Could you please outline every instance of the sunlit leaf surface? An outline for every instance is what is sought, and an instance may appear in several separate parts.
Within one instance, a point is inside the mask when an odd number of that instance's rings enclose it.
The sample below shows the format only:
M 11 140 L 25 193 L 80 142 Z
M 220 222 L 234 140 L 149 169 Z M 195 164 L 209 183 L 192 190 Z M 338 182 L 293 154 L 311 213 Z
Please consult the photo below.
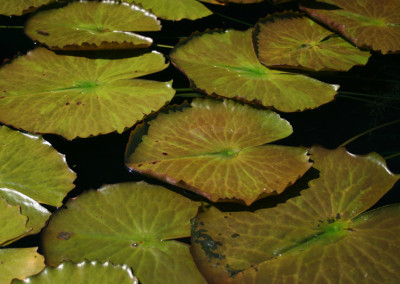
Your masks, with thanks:
M 33 199 L 15 190 L 7 188 L 0 188 L 0 196 L 6 200 L 8 204 L 20 207 L 21 214 L 28 217 L 26 225 L 29 229 L 25 233 L 18 236 L 18 239 L 28 234 L 35 234 L 39 233 L 44 226 L 45 226 L 46 222 L 50 216 L 50 212 Z M 7 231 L 6 229 L 3 230 Z
M 34 40 L 41 42 L 53 49 L 124 49 L 146 47 L 151 45 L 153 39 L 133 33 L 132 31 L 143 32 L 160 30 L 161 27 L 155 16 L 138 7 L 125 4 L 119 4 L 115 2 L 72 2 L 68 6 L 58 9 L 47 10 L 36 14 L 27 21 L 25 29 L 26 34 Z
M 380 51 L 384 54 L 391 52 L 400 52 L 400 0 L 359 0 L 355 1 L 341 0 L 319 0 L 317 4 L 310 1 L 305 2 L 302 9 L 313 17 L 337 31 L 354 43 L 357 47 L 367 48 Z
M 5 15 L 9 16 L 14 15 L 22 15 L 22 14 L 30 12 L 43 5 L 53 2 L 57 1 L 55 0 L 11 0 L 13 1 L 7 0 L 0 0 L 0 15 Z
M 43 234 L 43 247 L 47 263 L 51 265 L 56 265 L 65 260 L 77 262 L 84 260 L 97 260 L 103 262 L 109 261 L 115 264 L 126 264 L 133 268 L 134 273 L 142 283 L 203 283 L 204 281 L 197 269 L 190 254 L 188 245 L 173 239 L 186 237 L 190 235 L 190 219 L 196 215 L 199 204 L 159 186 L 155 186 L 142 183 L 126 183 L 109 186 L 105 186 L 98 191 L 90 191 L 84 193 L 76 199 L 68 201 L 65 208 L 55 212 Z
M 21 281 L 17 280 L 12 282 L 14 284 L 20 283 L 43 284 L 69 283 L 80 284 L 96 284 L 100 283 L 107 284 L 137 284 L 138 282 L 136 278 L 132 274 L 129 268 L 125 266 L 115 266 L 107 262 L 108 263 L 88 262 L 87 261 L 76 264 L 69 262 L 62 263 L 57 268 L 50 267 L 46 267 L 40 274 L 30 277 L 25 281 Z
M 201 18 L 208 16 L 212 14 L 212 12 L 202 4 L 195 0 L 122 0 L 125 2 L 130 3 L 134 3 L 153 13 L 158 17 L 168 20 L 177 20 L 186 19 L 193 20 Z
M 16 278 L 21 280 L 27 277 L 38 273 L 43 270 L 45 266 L 44 261 L 44 257 L 36 252 L 38 247 L 34 247 L 32 248 L 16 248 L 0 249 L 0 283 L 5 284 L 11 283 L 12 279 Z
M 204 91 L 210 95 L 214 95 L 252 102 L 286 112 L 293 112 L 317 107 L 332 100 L 336 92 L 337 86 L 327 84 L 306 76 L 269 69 L 260 63 L 253 48 L 251 37 L 251 30 L 243 31 L 228 30 L 224 32 L 220 31 L 209 32 L 195 35 L 177 45 L 170 54 L 171 60 L 192 80 L 195 87 Z
M 193 102 L 190 108 L 186 108 L 182 111 L 171 111 L 167 114 L 159 114 L 155 120 L 149 122 L 150 127 L 147 135 L 142 138 L 142 143 L 135 149 L 128 148 L 126 161 L 129 167 L 135 170 L 196 192 L 214 201 L 222 199 L 237 199 L 244 200 L 246 204 L 250 204 L 261 196 L 280 193 L 289 185 L 293 183 L 308 170 L 311 165 L 308 161 L 305 149 L 273 145 L 262 145 L 286 137 L 292 133 L 292 129 L 288 122 L 280 118 L 278 114 L 268 110 L 260 110 L 228 100 L 222 102 L 208 99 L 204 100 L 198 99 Z
M 32 210 L 37 211 L 35 214 L 43 215 L 39 219 L 44 218 L 43 214 L 47 215 L 37 203 L 31 200 L 32 199 L 38 202 L 54 206 L 60 206 L 65 195 L 74 187 L 73 182 L 76 176 L 68 167 L 64 159 L 64 156 L 60 154 L 47 142 L 43 140 L 40 136 L 26 135 L 3 126 L 0 129 L 0 194 L 12 204 L 16 204 L 21 202 L 22 211 L 24 215 L 31 216 Z M 30 226 L 37 226 L 32 223 Z
M 324 28 L 308 18 L 297 13 L 285 13 L 283 14 L 276 14 L 265 18 L 258 22 L 256 29 L 253 35 L 255 39 L 256 48 L 260 61 L 268 66 L 273 65 L 284 65 L 304 67 L 319 71 L 320 70 L 331 70 L 346 71 L 355 65 L 365 65 L 371 53 L 365 51 L 361 51 L 334 33 Z
M 315 168 L 320 171 L 320 177 L 310 182 L 310 188 L 302 191 L 301 195 L 275 207 L 251 212 L 221 212 L 212 207 L 204 213 L 200 213 L 194 223 L 192 253 L 199 268 L 211 283 L 222 282 L 249 283 L 365 283 L 396 283 L 400 269 L 400 256 L 396 252 L 400 251 L 400 205 L 394 205 L 361 214 L 378 201 L 392 186 L 399 179 L 399 175 L 393 175 L 386 167 L 385 161 L 375 153 L 364 156 L 355 156 L 346 152 L 344 148 L 329 150 L 314 146 L 310 151 Z
M 22 235 L 31 230 L 30 228 L 26 227 L 26 225 L 28 218 L 20 213 L 20 206 L 13 206 L 7 203 L 7 202 L 4 198 L 0 197 L 0 246 L 3 246 L 7 244 Z
M 162 54 L 155 52 L 145 54 L 141 56 L 117 60 L 91 59 L 80 57 L 58 55 L 43 48 L 38 48 L 4 66 L 0 70 L 0 121 L 31 132 L 46 133 L 55 133 L 63 136 L 68 139 L 108 133 L 115 131 L 120 133 L 140 120 L 147 114 L 159 109 L 171 99 L 174 93 L 170 82 L 159 82 L 141 79 L 127 80 L 160 71 L 168 66 Z

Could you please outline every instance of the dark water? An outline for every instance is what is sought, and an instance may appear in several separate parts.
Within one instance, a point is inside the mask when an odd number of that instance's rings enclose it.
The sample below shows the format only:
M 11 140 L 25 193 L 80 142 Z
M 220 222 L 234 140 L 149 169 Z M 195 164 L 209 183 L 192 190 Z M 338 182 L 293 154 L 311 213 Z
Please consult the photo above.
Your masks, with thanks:
M 289 114 L 279 113 L 293 125 L 294 132 L 291 136 L 276 143 L 293 146 L 318 144 L 328 148 L 335 148 L 348 139 L 368 129 L 400 118 L 400 55 L 382 55 L 374 53 L 367 66 L 355 67 L 348 72 L 326 72 L 312 75 L 322 81 L 341 85 L 340 91 L 371 94 L 371 97 L 349 98 L 340 95 L 332 102 L 313 110 Z M 124 164 L 124 151 L 130 129 L 121 134 L 113 133 L 91 138 L 68 141 L 56 135 L 43 135 L 59 152 L 64 153 L 70 167 L 77 173 L 76 187 L 67 198 L 73 197 L 85 190 L 107 184 L 128 181 L 145 180 L 152 183 L 160 183 L 128 171 Z M 174 22 L 162 21 L 163 31 L 145 34 L 154 38 L 156 44 L 176 45 L 180 37 L 185 37 L 196 31 L 204 31 L 208 29 L 232 29 L 246 30 L 247 26 L 217 15 L 194 21 L 186 21 Z M 385 157 L 400 151 L 400 124 L 395 124 L 370 133 L 349 144 L 346 149 L 356 154 L 364 154 L 374 151 Z M 10 59 L 35 47 L 34 43 L 24 34 L 22 29 L 0 29 L 1 61 Z M 231 5 L 227 7 L 208 5 L 213 11 L 253 24 L 261 17 L 273 12 L 283 10 L 265 3 L 250 5 Z M 153 79 L 163 81 L 174 79 L 174 88 L 189 88 L 189 81 L 171 65 L 168 69 L 147 77 Z M 400 202 L 400 188 L 399 182 L 376 206 Z M 8 18 L 0 15 L 0 25 L 23 25 L 28 16 Z M 15 246 L 24 246 L 39 245 L 38 236 L 32 236 L 11 245 Z M 390 171 L 400 174 L 400 156 L 387 160 Z M 119 57 L 129 55 L 131 52 L 119 52 L 106 55 Z M 165 48 L 153 48 L 166 54 L 170 51 Z M 284 8 L 295 8 L 295 6 L 283 5 Z M 104 53 L 97 53 L 92 56 L 104 56 Z M 181 102 L 180 98 L 172 102 Z

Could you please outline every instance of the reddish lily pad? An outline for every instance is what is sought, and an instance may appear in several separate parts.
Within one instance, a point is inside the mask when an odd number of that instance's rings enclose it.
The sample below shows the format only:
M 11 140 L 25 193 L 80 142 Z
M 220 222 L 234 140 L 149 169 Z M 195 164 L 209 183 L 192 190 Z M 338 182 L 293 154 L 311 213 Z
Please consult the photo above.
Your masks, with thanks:
M 152 39 L 133 33 L 132 31 L 142 32 L 151 31 L 159 31 L 161 27 L 155 16 L 138 7 L 112 2 L 84 2 L 72 2 L 66 7 L 39 12 L 28 20 L 25 27 L 26 34 L 34 40 L 45 44 L 53 49 L 126 49 L 147 47 L 152 44 Z
M 11 283 L 12 279 L 24 279 L 29 276 L 36 274 L 43 270 L 45 266 L 44 261 L 44 257 L 37 253 L 37 246 L 32 248 L 16 248 L 0 249 L 0 283 L 5 284 Z
M 257 23 L 256 29 L 253 35 L 256 48 L 260 61 L 267 66 L 278 65 L 300 66 L 318 71 L 321 70 L 331 70 L 346 71 L 355 65 L 365 65 L 371 53 L 360 50 L 332 32 L 324 28 L 308 18 L 297 13 L 283 13 L 266 17 Z
M 19 283 L 44 284 L 65 283 L 66 279 L 69 283 L 84 284 L 96 284 L 100 283 L 105 284 L 112 284 L 116 283 L 121 284 L 137 284 L 138 282 L 136 278 L 132 274 L 130 270 L 127 266 L 115 266 L 109 263 L 89 262 L 86 261 L 76 264 L 69 262 L 62 263 L 57 268 L 47 267 L 39 274 L 28 278 L 24 281 L 16 280 L 11 283 L 15 284 Z
M 186 0 L 182 1 L 170 0 L 122 0 L 125 2 L 134 3 L 153 13 L 158 17 L 168 20 L 177 20 L 186 19 L 193 20 L 205 17 L 211 15 L 212 13 L 209 9 L 199 2 L 195 0 Z
M 196 215 L 199 204 L 159 186 L 155 186 L 142 183 L 125 183 L 102 187 L 97 191 L 86 192 L 77 198 L 66 203 L 66 209 L 62 209 L 53 214 L 48 226 L 43 233 L 43 248 L 47 263 L 54 266 L 66 260 L 77 262 L 84 260 L 110 261 L 114 264 L 128 264 L 142 283 L 204 283 L 204 280 L 197 269 L 190 254 L 188 245 L 173 239 L 186 237 L 190 235 L 190 219 Z
M 251 36 L 251 30 L 243 31 L 228 30 L 223 32 L 217 31 L 194 35 L 188 39 L 183 41 L 172 50 L 170 57 L 174 64 L 184 72 L 192 81 L 194 87 L 204 91 L 208 94 L 236 99 L 260 104 L 266 107 L 272 107 L 280 111 L 291 112 L 314 108 L 333 100 L 338 86 L 324 83 L 306 76 L 269 69 L 260 63 L 253 48 Z
M 160 113 L 155 120 L 149 122 L 150 127 L 147 135 L 143 136 L 142 142 L 133 152 L 129 144 L 126 156 L 126 161 L 128 166 L 138 172 L 155 177 L 167 182 L 193 191 L 200 194 L 213 201 L 218 201 L 226 199 L 238 199 L 250 204 L 261 197 L 282 192 L 286 187 L 293 183 L 311 167 L 305 149 L 273 145 L 263 145 L 285 137 L 292 133 L 292 129 L 288 122 L 280 118 L 279 115 L 269 110 L 261 110 L 229 100 L 222 101 L 197 99 L 193 101 L 190 108 L 185 108 L 181 111 L 171 111 L 167 114 Z M 129 143 L 134 143 L 134 132 Z
M 251 212 L 221 212 L 214 208 L 198 215 L 194 223 L 192 253 L 200 270 L 210 282 L 239 283 L 326 283 L 330 282 L 359 283 L 366 281 L 373 283 L 396 283 L 400 269 L 400 256 L 394 252 L 400 251 L 400 205 L 394 205 L 363 213 L 380 199 L 400 177 L 391 173 L 387 168 L 384 159 L 375 153 L 364 156 L 354 156 L 343 149 L 327 150 L 320 147 L 313 147 L 310 151 L 315 168 L 320 171 L 320 177 L 310 182 L 310 188 L 302 191 L 301 195 L 275 207 Z
M 173 97 L 174 91 L 171 87 L 171 82 L 159 82 L 141 79 L 127 80 L 162 70 L 168 66 L 162 54 L 155 52 L 145 54 L 141 56 L 116 60 L 96 59 L 58 55 L 44 48 L 38 48 L 4 66 L 0 70 L 0 121 L 18 128 L 35 133 L 53 133 L 61 135 L 68 139 L 108 133 L 115 131 L 120 133 L 140 120 L 147 114 L 159 109 Z
M 13 1 L 7 0 L 0 0 L 0 14 L 3 15 L 10 16 L 14 15 L 19 16 L 23 14 L 28 13 L 33 11 L 37 8 L 43 5 L 53 2 L 57 1 L 55 0 L 11 0 Z
M 341 0 L 319 0 L 317 4 L 309 1 L 302 4 L 302 10 L 306 12 L 313 17 L 337 31 L 357 46 L 362 48 L 366 48 L 380 51 L 384 54 L 398 52 L 400 52 L 400 1 L 396 0 L 359 0 L 355 1 Z

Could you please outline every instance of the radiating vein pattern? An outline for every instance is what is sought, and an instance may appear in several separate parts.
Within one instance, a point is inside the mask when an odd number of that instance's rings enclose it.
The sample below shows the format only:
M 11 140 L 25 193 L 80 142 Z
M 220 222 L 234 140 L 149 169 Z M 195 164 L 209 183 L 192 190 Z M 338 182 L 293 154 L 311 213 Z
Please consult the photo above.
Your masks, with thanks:
M 186 107 L 181 111 L 171 111 L 167 114 L 161 112 L 156 119 L 149 122 L 149 133 L 142 138 L 142 143 L 131 153 L 127 153 L 127 165 L 135 170 L 164 180 L 173 184 L 187 188 L 203 195 L 213 201 L 221 199 L 240 199 L 249 204 L 256 200 L 259 196 L 282 192 L 287 186 L 295 182 L 311 165 L 308 161 L 305 149 L 264 144 L 286 137 L 292 132 L 291 126 L 277 114 L 268 110 L 260 110 L 228 100 L 222 102 L 213 100 L 195 100 L 190 108 Z

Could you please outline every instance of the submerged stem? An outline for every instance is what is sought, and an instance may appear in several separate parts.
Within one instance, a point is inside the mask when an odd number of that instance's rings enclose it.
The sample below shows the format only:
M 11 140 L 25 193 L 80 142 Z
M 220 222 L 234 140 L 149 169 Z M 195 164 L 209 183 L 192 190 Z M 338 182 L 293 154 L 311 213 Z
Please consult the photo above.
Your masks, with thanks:
M 395 157 L 400 156 L 400 152 L 387 156 L 385 156 L 384 159 L 387 160 Z
M 367 130 L 351 138 L 340 145 L 341 146 L 345 146 L 355 140 L 364 135 L 376 130 L 393 124 L 398 123 L 400 122 L 400 120 L 397 120 L 389 122 L 386 123 L 375 127 Z
M 225 15 L 217 12 L 213 11 L 214 14 L 227 19 L 241 24 L 251 27 L 255 26 L 244 21 L 239 20 Z
M 22 29 L 25 27 L 23 26 L 0 26 L 0 28 L 5 29 Z

